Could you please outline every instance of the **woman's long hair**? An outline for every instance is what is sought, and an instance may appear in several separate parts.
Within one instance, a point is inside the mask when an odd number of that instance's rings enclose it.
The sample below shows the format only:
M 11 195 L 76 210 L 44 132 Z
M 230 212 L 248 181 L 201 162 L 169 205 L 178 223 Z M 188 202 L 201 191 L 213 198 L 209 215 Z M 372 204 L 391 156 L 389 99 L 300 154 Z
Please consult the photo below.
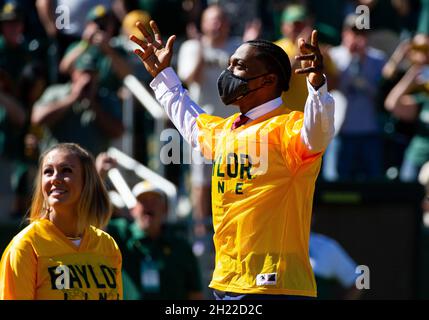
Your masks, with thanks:
M 71 143 L 62 143 L 54 146 L 42 154 L 39 159 L 39 166 L 34 189 L 30 212 L 30 222 L 48 217 L 49 209 L 47 202 L 44 198 L 42 190 L 42 181 L 43 163 L 47 154 L 54 150 L 59 150 L 76 155 L 79 159 L 82 166 L 83 178 L 83 186 L 77 209 L 77 227 L 80 234 L 91 225 L 101 229 L 108 223 L 112 213 L 112 209 L 107 192 L 101 179 L 96 170 L 93 156 L 88 152 L 77 144 Z

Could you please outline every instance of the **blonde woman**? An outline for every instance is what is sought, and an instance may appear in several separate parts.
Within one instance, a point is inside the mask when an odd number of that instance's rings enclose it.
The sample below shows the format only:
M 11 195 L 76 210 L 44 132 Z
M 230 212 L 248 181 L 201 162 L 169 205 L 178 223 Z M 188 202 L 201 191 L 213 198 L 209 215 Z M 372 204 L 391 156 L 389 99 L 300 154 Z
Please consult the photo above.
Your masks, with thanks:
M 30 224 L 15 237 L 4 251 L 0 265 L 0 299 L 122 299 L 122 287 L 121 274 L 122 258 L 118 247 L 113 238 L 99 228 L 104 227 L 110 219 L 111 209 L 106 191 L 97 173 L 92 155 L 76 144 L 65 143 L 56 145 L 41 156 L 30 214 Z

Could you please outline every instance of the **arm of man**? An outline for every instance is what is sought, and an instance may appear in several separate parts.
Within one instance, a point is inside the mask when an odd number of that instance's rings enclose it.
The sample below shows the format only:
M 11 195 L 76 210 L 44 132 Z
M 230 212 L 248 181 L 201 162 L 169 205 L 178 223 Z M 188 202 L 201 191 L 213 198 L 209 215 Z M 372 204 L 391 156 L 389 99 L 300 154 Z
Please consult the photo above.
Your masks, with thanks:
M 402 41 L 397 47 L 394 52 L 384 66 L 382 70 L 382 76 L 386 79 L 390 80 L 397 74 L 399 67 L 399 66 L 404 59 L 411 48 L 411 44 L 409 39 L 405 39 L 407 40 Z
M 164 108 L 168 116 L 185 140 L 194 148 L 198 148 L 198 132 L 199 130 L 196 121 L 197 117 L 204 112 L 195 102 L 191 100 L 187 92 L 183 87 L 178 77 L 172 68 L 167 68 L 160 73 L 150 84 L 151 88 L 154 90 L 156 98 Z
M 326 81 L 317 91 L 308 80 L 307 81 L 308 95 L 304 110 L 304 124 L 301 130 L 301 138 L 308 151 L 308 156 L 319 153 L 325 150 L 332 139 L 335 131 L 334 126 L 334 98 L 328 93 Z
M 301 37 L 298 41 L 301 55 L 295 58 L 301 62 L 301 69 L 296 70 L 295 73 L 300 74 L 307 74 L 308 97 L 304 109 L 304 124 L 301 130 L 301 139 L 306 147 L 307 151 L 304 156 L 309 157 L 324 151 L 332 139 L 335 131 L 334 126 L 334 99 L 328 92 L 326 78 L 323 72 L 323 57 L 318 46 L 317 31 L 313 30 L 311 37 L 311 44 L 306 43 Z
M 31 123 L 38 125 L 44 125 L 51 127 L 66 116 L 68 110 L 72 107 L 74 103 L 78 101 L 83 94 L 85 89 L 90 83 L 91 79 L 88 74 L 83 74 L 73 81 L 71 91 L 66 93 L 64 97 L 58 98 L 58 92 L 52 97 L 52 88 L 47 89 L 38 102 L 36 102 L 31 115 Z
M 55 37 L 57 33 L 57 29 L 55 23 L 55 4 L 53 0 L 36 0 L 36 7 L 38 14 L 40 20 L 47 34 L 51 37 Z
M 59 67 L 59 71 L 64 74 L 69 74 L 72 70 L 74 64 L 79 57 L 87 50 L 88 46 L 88 42 L 82 41 L 79 42 L 79 43 L 68 52 L 66 52 L 66 53 L 60 62 Z
M 70 94 L 62 99 L 45 104 L 35 104 L 32 112 L 31 119 L 32 124 L 41 125 L 45 125 L 49 127 L 53 125 L 59 121 L 65 116 L 67 111 L 70 109 L 74 102 L 76 102 L 77 98 L 74 94 Z
M 134 51 L 140 58 L 147 70 L 154 78 L 150 85 L 154 91 L 156 97 L 163 107 L 173 123 L 187 142 L 194 148 L 198 148 L 198 128 L 196 124 L 197 117 L 204 112 L 198 105 L 191 100 L 187 92 L 183 87 L 178 77 L 170 66 L 173 49 L 172 51 L 175 36 L 171 36 L 164 47 L 159 30 L 155 22 L 151 20 L 150 25 L 153 31 L 154 37 L 147 31 L 142 23 L 138 22 L 136 25 L 143 35 L 145 40 L 142 40 L 133 35 L 129 38 L 142 48 Z
M 386 110 L 392 113 L 396 117 L 402 120 L 412 122 L 417 116 L 419 109 L 416 99 L 411 94 L 418 86 L 416 80 L 419 75 L 421 71 L 420 67 L 412 66 L 401 79 L 389 93 L 386 98 L 384 103 Z

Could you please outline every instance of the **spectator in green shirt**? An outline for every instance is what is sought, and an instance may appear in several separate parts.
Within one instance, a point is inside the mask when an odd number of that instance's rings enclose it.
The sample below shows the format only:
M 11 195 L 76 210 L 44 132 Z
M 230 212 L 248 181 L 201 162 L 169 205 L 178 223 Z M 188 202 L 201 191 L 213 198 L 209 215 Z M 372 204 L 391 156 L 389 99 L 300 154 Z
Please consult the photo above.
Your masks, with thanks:
M 413 182 L 417 181 L 419 171 L 425 162 L 429 160 L 429 35 L 424 33 L 418 33 L 413 39 L 409 50 L 409 54 L 412 65 L 401 79 L 390 92 L 387 96 L 385 102 L 385 108 L 400 120 L 412 122 L 416 123 L 416 132 L 405 151 L 404 157 L 400 171 L 400 180 L 406 182 Z
M 188 242 L 165 223 L 168 211 L 166 194 L 162 191 L 145 181 L 136 185 L 132 190 L 137 200 L 137 206 L 130 212 L 133 218 L 132 222 L 122 218 L 112 220 L 108 226 L 108 230 L 117 242 L 121 250 L 123 258 L 123 281 L 124 299 L 162 300 L 173 299 L 184 300 L 203 299 L 200 270 L 197 260 Z
M 34 104 L 31 121 L 33 125 L 42 125 L 46 128 L 48 133 L 42 140 L 41 151 L 56 143 L 63 142 L 72 142 L 77 143 L 89 150 L 94 156 L 107 149 L 112 139 L 119 138 L 123 132 L 121 105 L 114 92 L 100 89 L 97 69 L 92 56 L 83 54 L 76 62 L 71 74 L 71 82 L 63 84 L 57 84 L 49 86 L 38 101 Z
M 59 67 L 60 73 L 69 74 L 73 68 L 75 63 L 79 57 L 85 54 L 90 56 L 94 61 L 99 77 L 99 82 L 101 90 L 108 90 L 116 93 L 122 85 L 122 81 L 127 75 L 133 73 L 127 61 L 127 52 L 117 44 L 114 37 L 116 30 L 115 23 L 115 19 L 112 12 L 102 5 L 97 5 L 88 12 L 86 19 L 87 22 L 81 40 L 70 45 L 60 63 Z

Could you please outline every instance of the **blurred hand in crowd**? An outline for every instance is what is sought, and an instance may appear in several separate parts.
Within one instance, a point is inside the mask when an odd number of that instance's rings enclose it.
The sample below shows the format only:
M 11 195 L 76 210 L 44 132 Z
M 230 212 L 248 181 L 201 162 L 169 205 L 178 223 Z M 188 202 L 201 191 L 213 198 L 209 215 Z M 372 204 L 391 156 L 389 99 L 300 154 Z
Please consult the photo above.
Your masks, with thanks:
M 383 68 L 383 77 L 386 79 L 391 79 L 397 74 L 399 67 L 403 61 L 405 61 L 409 56 L 409 54 L 411 50 L 412 44 L 410 39 L 405 39 L 398 45 L 392 55 L 387 62 Z
M 117 167 L 117 163 L 116 159 L 112 158 L 108 154 L 103 152 L 98 155 L 95 162 L 96 169 L 100 176 L 103 180 L 106 178 L 107 174 L 108 171 L 113 168 Z
M 89 23 L 85 28 L 82 35 L 82 39 L 87 42 L 90 43 L 92 43 L 93 38 L 99 29 L 97 25 L 94 23 Z

